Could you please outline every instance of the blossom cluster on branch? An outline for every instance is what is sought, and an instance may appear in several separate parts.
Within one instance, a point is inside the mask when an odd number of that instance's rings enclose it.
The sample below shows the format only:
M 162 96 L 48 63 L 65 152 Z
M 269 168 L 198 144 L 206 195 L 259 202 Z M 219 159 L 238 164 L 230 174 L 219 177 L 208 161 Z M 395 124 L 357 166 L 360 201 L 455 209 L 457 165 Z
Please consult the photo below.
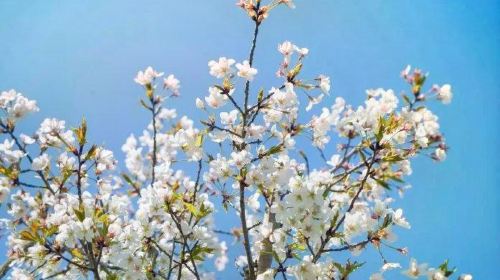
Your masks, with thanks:
M 259 29 L 272 10 L 281 5 L 294 7 L 292 0 L 274 0 L 266 5 L 258 0 L 242 0 L 238 3 L 255 25 L 249 57 L 241 60 L 223 57 L 208 62 L 209 72 L 215 79 L 206 96 L 196 99 L 196 107 L 207 114 L 199 126 L 186 116 L 178 117 L 176 109 L 167 108 L 180 93 L 180 81 L 173 75 L 165 75 L 150 67 L 138 73 L 134 81 L 146 91 L 141 104 L 150 115 L 151 121 L 140 136 L 130 135 L 122 147 L 127 172 L 120 173 L 113 152 L 88 142 L 86 120 L 75 128 L 67 129 L 65 121 L 45 118 L 38 130 L 30 135 L 17 133 L 17 123 L 27 115 L 39 111 L 36 102 L 13 90 L 0 93 L 0 107 L 3 113 L 0 124 L 3 141 L 0 145 L 0 202 L 6 207 L 9 218 L 1 222 L 9 230 L 7 261 L 0 270 L 0 276 L 8 275 L 11 279 L 215 279 L 228 263 L 228 246 L 221 238 L 221 233 L 233 236 L 245 253 L 233 261 L 242 278 L 251 280 L 286 279 L 346 279 L 364 264 L 356 257 L 364 250 L 377 250 L 382 268 L 369 279 L 383 279 L 385 271 L 397 269 L 410 278 L 448 279 L 455 271 L 445 262 L 434 269 L 411 258 L 407 269 L 385 257 L 384 250 L 393 250 L 403 255 L 409 254 L 407 247 L 395 245 L 394 227 L 411 228 L 402 209 L 392 207 L 393 202 L 406 191 L 405 177 L 412 173 L 410 160 L 423 154 L 436 161 L 444 160 L 448 149 L 436 116 L 425 104 L 433 99 L 448 104 L 453 95 L 449 84 L 426 87 L 427 73 L 408 67 L 400 74 L 411 90 L 400 97 L 394 91 L 380 88 L 367 90 L 365 103 L 356 107 L 347 104 L 343 98 L 330 99 L 331 81 L 328 76 L 302 77 L 309 50 L 286 41 L 277 46 L 282 60 L 275 74 L 283 81 L 267 90 L 250 88 L 259 72 L 253 65 Z M 229 230 L 218 228 L 213 216 L 216 209 L 238 217 L 241 223 Z M 471 280 L 472 276 L 463 273 L 458 279 Z M 341 252 L 348 252 L 352 257 L 345 259 Z

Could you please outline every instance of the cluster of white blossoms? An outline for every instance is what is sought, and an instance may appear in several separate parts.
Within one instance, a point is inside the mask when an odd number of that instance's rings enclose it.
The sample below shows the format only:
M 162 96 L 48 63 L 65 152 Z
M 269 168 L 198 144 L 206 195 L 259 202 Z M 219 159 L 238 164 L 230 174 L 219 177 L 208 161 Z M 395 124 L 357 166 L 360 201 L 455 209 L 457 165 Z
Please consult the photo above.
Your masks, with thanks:
M 28 99 L 21 94 L 12 89 L 8 91 L 4 91 L 0 93 L 0 108 L 5 112 L 7 117 L 9 121 L 14 122 L 19 119 L 30 113 L 39 111 L 39 108 L 37 106 L 36 101 Z
M 291 0 L 258 1 L 242 0 L 238 3 L 254 22 L 255 29 L 249 58 L 240 60 L 224 57 L 208 62 L 209 72 L 216 79 L 204 99 L 196 98 L 196 107 L 208 115 L 198 127 L 188 116 L 177 117 L 177 110 L 166 107 L 167 102 L 180 95 L 180 81 L 173 75 L 166 76 L 150 67 L 138 73 L 134 80 L 145 92 L 141 105 L 149 112 L 151 120 L 140 136 L 130 135 L 122 147 L 126 172 L 120 172 L 112 151 L 88 142 L 86 121 L 73 129 L 67 129 L 64 121 L 50 118 L 43 120 L 38 130 L 30 135 L 16 133 L 16 122 L 28 113 L 39 111 L 35 102 L 12 90 L 0 93 L 0 106 L 4 113 L 0 120 L 0 130 L 5 139 L 0 142 L 0 201 L 7 209 L 8 218 L 0 223 L 9 229 L 7 262 L 0 270 L 0 277 L 8 275 L 9 279 L 215 279 L 218 271 L 233 263 L 243 278 L 251 280 L 288 279 L 346 279 L 364 264 L 360 254 L 363 250 L 376 250 L 381 257 L 381 267 L 369 279 L 380 280 L 391 270 L 399 270 L 409 278 L 448 279 L 454 273 L 447 261 L 434 269 L 411 258 L 407 270 L 395 259 L 386 258 L 386 251 L 395 251 L 405 257 L 410 250 L 398 244 L 394 228 L 411 229 L 404 210 L 391 205 L 410 187 L 403 180 L 412 173 L 411 160 L 421 153 L 437 161 L 445 160 L 447 149 L 436 115 L 425 106 L 433 98 L 447 105 L 452 99 L 451 85 L 434 85 L 424 92 L 425 73 L 407 67 L 400 76 L 411 86 L 409 94 L 381 88 L 367 90 L 365 103 L 355 108 L 341 98 L 330 99 L 331 79 L 324 74 L 309 79 L 301 76 L 309 50 L 286 41 L 277 46 L 282 59 L 276 76 L 283 81 L 273 87 L 256 91 L 250 87 L 259 72 L 253 65 L 258 31 L 271 10 L 281 5 L 294 6 Z M 245 252 L 232 261 L 228 256 L 228 247 L 219 234 L 231 235 L 240 246 L 234 253 Z M 216 221 L 213 215 L 217 210 L 233 213 L 240 219 L 238 224 Z M 471 280 L 472 276 L 463 273 L 458 279 Z
M 214 222 L 211 214 L 215 208 L 207 193 L 201 190 L 202 134 L 186 116 L 178 119 L 175 110 L 163 107 L 164 96 L 156 93 L 157 88 L 153 81 L 162 75 L 149 68 L 138 74 L 135 80 L 146 89 L 147 101 L 141 102 L 152 114 L 152 122 L 138 139 L 131 134 L 122 148 L 126 155 L 125 163 L 129 173 L 114 174 L 117 163 L 112 152 L 100 146 L 87 144 L 87 126 L 85 121 L 75 129 L 67 130 L 65 122 L 57 119 L 44 119 L 38 130 L 31 136 L 22 134 L 18 136 L 14 133 L 15 123 L 11 121 L 11 108 L 19 105 L 10 99 L 5 104 L 5 115 L 0 122 L 2 132 L 7 138 L 0 146 L 1 173 L 0 182 L 0 202 L 7 202 L 7 212 L 10 217 L 7 224 L 11 232 L 8 238 L 7 268 L 11 268 L 10 279 L 54 278 L 61 279 L 69 277 L 73 279 L 93 275 L 94 279 L 144 279 L 172 277 L 187 279 L 212 278 L 214 273 L 201 270 L 200 264 L 212 257 L 217 270 L 223 270 L 228 260 L 226 254 L 227 248 L 214 231 Z M 175 163 L 184 159 L 199 163 L 198 178 L 194 181 L 181 170 L 174 170 Z M 177 96 L 180 87 L 171 74 L 164 82 L 164 89 Z M 15 98 L 36 104 L 16 92 Z M 125 189 L 125 183 L 131 187 L 130 192 Z

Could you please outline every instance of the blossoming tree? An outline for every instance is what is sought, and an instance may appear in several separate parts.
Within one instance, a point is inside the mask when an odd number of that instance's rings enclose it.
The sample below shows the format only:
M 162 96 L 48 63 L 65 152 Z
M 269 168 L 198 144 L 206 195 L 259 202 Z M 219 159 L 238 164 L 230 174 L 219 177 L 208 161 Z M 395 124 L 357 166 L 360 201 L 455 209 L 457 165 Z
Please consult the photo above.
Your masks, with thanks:
M 343 98 L 329 99 L 330 81 L 328 76 L 302 77 L 308 50 L 285 41 L 277 48 L 284 58 L 276 74 L 283 82 L 268 90 L 251 88 L 252 82 L 258 71 L 253 67 L 259 30 L 271 11 L 281 5 L 294 6 L 291 0 L 258 1 L 242 0 L 238 4 L 255 24 L 249 57 L 237 64 L 234 59 L 222 57 L 207 63 L 215 84 L 208 89 L 208 96 L 196 99 L 196 107 L 208 115 L 199 125 L 185 116 L 178 118 L 175 109 L 168 109 L 166 100 L 179 96 L 180 82 L 172 75 L 165 76 L 149 67 L 138 73 L 134 81 L 146 91 L 141 104 L 151 116 L 151 121 L 140 137 L 130 136 L 123 147 L 127 172 L 119 173 L 112 151 L 88 142 L 85 120 L 74 129 L 68 129 L 64 121 L 46 118 L 34 134 L 17 133 L 17 125 L 25 116 L 39 110 L 35 102 L 12 90 L 0 93 L 0 107 L 3 112 L 0 127 L 4 139 L 0 146 L 0 199 L 10 218 L 2 222 L 8 233 L 7 261 L 0 270 L 0 275 L 16 279 L 214 279 L 226 267 L 228 246 L 220 238 L 221 233 L 232 235 L 245 253 L 233 262 L 243 279 L 346 279 L 363 265 L 356 257 L 362 250 L 377 250 L 381 255 L 381 268 L 369 279 L 382 279 L 386 270 L 399 269 L 410 278 L 446 279 L 455 272 L 445 262 L 434 269 L 409 259 L 409 269 L 384 257 L 383 250 L 394 250 L 406 256 L 408 249 L 394 244 L 393 227 L 411 228 L 401 209 L 393 209 L 390 204 L 407 189 L 404 178 L 412 173 L 409 160 L 422 153 L 437 161 L 445 160 L 447 148 L 436 117 L 425 105 L 433 99 L 449 104 L 452 96 L 450 85 L 426 87 L 427 74 L 407 67 L 401 74 L 411 90 L 400 100 L 392 90 L 368 89 L 365 103 L 358 107 L 347 105 Z M 229 232 L 219 229 L 212 215 L 216 209 L 229 215 L 237 215 L 240 222 Z M 318 153 L 305 153 L 304 144 L 314 148 Z M 179 163 L 189 161 L 188 171 L 183 171 Z M 462 274 L 459 279 L 473 279 L 470 275 Z M 320 111 L 316 109 L 319 103 L 326 104 Z

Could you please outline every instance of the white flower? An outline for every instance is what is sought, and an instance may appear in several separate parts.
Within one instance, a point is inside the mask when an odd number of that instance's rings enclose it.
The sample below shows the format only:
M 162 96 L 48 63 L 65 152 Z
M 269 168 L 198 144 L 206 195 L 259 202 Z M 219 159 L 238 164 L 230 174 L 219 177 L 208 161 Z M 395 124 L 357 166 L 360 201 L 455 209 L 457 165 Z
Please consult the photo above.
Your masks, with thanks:
M 310 111 L 314 105 L 319 104 L 322 100 L 324 96 L 324 94 L 323 93 L 318 96 L 314 97 L 310 96 L 308 96 L 309 101 L 307 107 L 306 106 L 306 111 Z
M 336 154 L 332 155 L 332 156 L 328 162 L 327 160 L 327 164 L 335 168 L 336 167 L 340 164 L 341 160 L 341 159 L 340 155 Z
M 322 75 L 321 74 L 318 78 L 319 82 L 319 87 L 323 93 L 328 94 L 330 90 L 331 86 L 330 82 L 330 78 L 326 76 Z
M 21 94 L 12 89 L 12 90 L 2 92 L 0 95 L 0 108 L 5 109 L 3 110 L 7 111 L 8 116 L 11 120 L 15 120 L 19 119 L 23 117 L 29 113 L 40 111 L 36 104 L 36 101 L 28 99 Z
M 215 87 L 210 87 L 209 90 L 209 96 L 205 97 L 205 100 L 207 104 L 211 107 L 215 109 L 220 107 L 224 105 L 226 102 L 228 98 L 227 96 L 222 94 L 222 92 L 219 88 Z M 232 93 L 231 91 L 230 94 Z
M 249 197 L 248 196 L 247 203 L 248 207 L 255 212 L 256 212 L 259 210 L 260 206 L 259 198 L 260 194 L 257 192 L 255 193 Z
M 73 132 L 69 130 L 65 132 L 65 121 L 58 120 L 54 118 L 50 119 L 46 118 L 41 124 L 37 132 L 38 138 L 40 142 L 44 145 L 53 145 L 55 146 L 63 144 L 59 138 L 63 138 L 64 142 L 69 144 L 74 141 L 74 137 Z
M 172 109 L 162 108 L 159 112 L 157 116 L 160 120 L 171 120 L 176 118 L 177 116 L 177 114 L 176 109 Z
M 243 268 L 247 266 L 248 264 L 247 257 L 245 256 L 242 255 L 238 256 L 235 262 L 235 265 L 240 268 Z
M 29 136 L 24 134 L 20 134 L 20 138 L 23 143 L 27 145 L 31 145 L 31 144 L 35 143 L 35 139 L 33 139 L 33 138 Z
M 416 279 L 426 273 L 428 265 L 426 264 L 420 264 L 420 266 L 414 258 L 413 257 L 410 261 L 408 270 L 402 271 L 402 275 L 403 274 L 409 277 L 409 278 Z
M 398 263 L 386 263 L 382 266 L 381 271 L 384 272 L 389 270 L 398 269 L 396 268 L 401 268 L 401 265 Z
M 231 159 L 230 163 L 234 165 L 239 168 L 241 168 L 245 166 L 246 164 L 250 163 L 251 159 L 250 156 L 251 156 L 249 152 L 245 150 L 241 150 L 243 151 L 236 152 L 232 152 L 231 155 Z
M 116 223 L 112 223 L 108 228 L 108 235 L 117 236 L 122 232 L 122 226 L 120 224 Z
M 446 280 L 449 279 L 445 276 L 443 271 L 432 268 L 428 270 L 427 275 L 429 280 Z
M 10 192 L 9 184 L 9 180 L 8 179 L 4 177 L 0 177 L 0 203 L 2 203 L 8 196 Z
M 407 65 L 401 72 L 401 77 L 406 78 L 410 73 L 411 69 L 411 65 Z
M 169 90 L 172 91 L 173 95 L 178 96 L 179 94 L 180 85 L 180 81 L 179 80 L 175 78 L 175 76 L 171 74 L 166 78 L 164 78 L 164 87 Z
M 1 92 L 0 97 L 0 107 L 4 109 L 6 109 L 10 102 L 14 101 L 17 97 L 19 94 L 13 89 L 10 90 Z
M 243 60 L 243 64 L 238 63 L 237 62 L 236 67 L 238 70 L 237 75 L 249 81 L 251 81 L 255 78 L 254 77 L 258 72 L 258 70 L 254 68 L 251 67 L 248 61 L 249 60 L 245 60 L 244 62 Z
M 13 149 L 15 142 L 16 141 L 12 140 L 5 139 L 3 143 L 0 143 L 0 160 L 4 162 L 11 163 L 15 163 L 19 162 L 20 159 L 25 156 L 25 153 L 20 150 L 13 150 Z
M 296 52 L 300 55 L 302 56 L 306 56 L 309 52 L 309 49 L 305 48 L 301 48 L 295 45 L 293 47 Z
M 200 98 L 196 98 L 196 107 L 199 109 L 203 109 L 205 108 L 205 104 L 204 103 Z
M 59 157 L 57 161 L 57 165 L 61 170 L 66 169 L 66 170 L 70 170 L 74 169 L 76 161 L 77 160 L 73 157 L 69 157 L 67 153 L 62 153 Z
M 115 164 L 116 162 L 114 159 L 113 152 L 100 147 L 100 148 L 97 149 L 95 158 L 96 162 L 96 173 L 100 173 L 106 170 L 111 170 L 115 168 Z
M 312 261 L 312 256 L 304 256 L 302 262 L 294 266 L 287 268 L 287 273 L 289 273 L 293 275 L 297 280 L 304 280 L 317 279 L 318 275 L 322 271 L 318 271 L 318 264 L 314 264 Z
M 410 229 L 410 225 L 403 216 L 403 210 L 401 209 L 397 209 L 397 210 L 393 212 L 392 217 L 393 222 L 397 225 L 407 229 Z
M 237 119 L 238 115 L 238 110 L 233 110 L 230 112 L 221 112 L 220 115 L 221 123 L 224 125 L 234 125 Z
M 32 168 L 32 169 L 37 171 L 44 170 L 48 167 L 50 163 L 50 159 L 48 155 L 46 154 L 42 154 L 42 155 L 33 159 Z
M 217 257 L 215 260 L 215 266 L 218 272 L 219 271 L 223 271 L 225 269 L 226 265 L 229 260 L 227 256 L 225 255 L 224 255 Z
M 163 76 L 163 72 L 160 73 L 155 71 L 151 66 L 148 66 L 144 72 L 140 70 L 134 80 L 137 83 L 143 86 L 150 85 L 156 77 L 157 78 Z
M 275 279 L 274 275 L 275 273 L 273 269 L 267 269 L 266 271 L 258 275 L 257 276 L 256 280 L 271 280 Z
M 36 279 L 32 276 L 31 276 L 30 272 L 17 267 L 13 267 L 13 272 L 12 270 L 11 276 L 13 280 L 33 280 Z
M 265 131 L 265 127 L 260 125 L 256 125 L 252 123 L 247 129 L 248 134 L 249 136 L 257 139 L 261 139 Z
M 286 41 L 281 44 L 279 44 L 278 49 L 279 52 L 285 56 L 287 56 L 293 53 L 294 47 L 294 46 L 291 42 L 287 41 Z
M 444 161 L 446 158 L 446 152 L 445 150 L 441 148 L 437 148 L 435 151 L 434 156 L 435 159 L 439 161 Z
M 460 274 L 459 280 L 473 280 L 473 279 L 472 275 L 468 274 L 462 274 L 461 276 Z
M 210 75 L 211 75 L 217 78 L 223 78 L 229 74 L 231 73 L 231 66 L 235 63 L 235 59 L 229 59 L 225 57 L 220 57 L 218 61 L 218 62 L 213 60 L 209 61 L 208 65 L 210 68 Z
M 443 104 L 449 104 L 451 101 L 453 96 L 451 86 L 452 85 L 446 84 L 438 88 L 437 98 L 442 101 Z
M 7 111 L 11 117 L 16 118 L 14 119 L 19 119 L 25 116 L 26 114 L 39 111 L 39 109 L 36 104 L 36 101 L 32 100 L 30 100 L 19 94 L 12 107 L 8 108 Z

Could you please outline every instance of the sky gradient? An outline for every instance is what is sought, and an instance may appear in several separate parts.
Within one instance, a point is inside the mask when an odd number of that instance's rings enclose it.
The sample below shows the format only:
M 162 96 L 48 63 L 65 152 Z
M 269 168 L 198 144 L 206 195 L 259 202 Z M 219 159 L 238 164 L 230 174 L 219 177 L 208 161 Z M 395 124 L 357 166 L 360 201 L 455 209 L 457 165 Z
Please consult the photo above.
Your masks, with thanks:
M 414 174 L 408 180 L 414 186 L 400 203 L 413 227 L 410 231 L 398 231 L 398 244 L 409 246 L 411 256 L 436 266 L 446 258 L 462 272 L 472 273 L 476 279 L 490 279 L 497 274 L 500 261 L 499 169 L 500 50 L 500 1 L 478 0 L 435 1 L 383 0 L 317 0 L 313 1 L 297 0 L 295 10 L 281 8 L 274 11 L 262 27 L 256 54 L 255 67 L 259 69 L 255 87 L 269 88 L 278 84 L 274 75 L 281 57 L 276 50 L 278 44 L 287 39 L 311 50 L 306 62 L 304 77 L 322 73 L 332 77 L 332 96 L 343 96 L 348 103 L 357 105 L 363 102 L 367 88 L 392 88 L 397 92 L 408 89 L 398 74 L 408 63 L 430 72 L 430 83 L 449 83 L 453 85 L 454 99 L 450 106 L 430 106 L 440 118 L 441 126 L 450 147 L 448 160 L 437 165 L 425 158 L 418 158 L 413 165 Z M 159 70 L 174 74 L 182 81 L 181 98 L 174 101 L 179 113 L 198 119 L 202 116 L 194 107 L 194 98 L 206 95 L 208 86 L 214 81 L 208 74 L 207 62 L 220 56 L 232 57 L 239 61 L 246 59 L 251 37 L 251 24 L 242 11 L 236 8 L 233 0 L 203 1 L 196 0 L 92 1 L 37 1 L 3 0 L 0 4 L 0 91 L 13 88 L 38 101 L 41 112 L 26 119 L 22 125 L 25 131 L 34 131 L 45 116 L 65 119 L 69 125 L 76 125 L 83 116 L 87 118 L 93 142 L 103 144 L 114 151 L 119 160 L 123 159 L 120 147 L 130 133 L 140 134 L 147 122 L 148 115 L 137 104 L 143 92 L 133 81 L 134 74 L 150 65 Z M 376 253 L 366 252 L 365 258 L 375 263 L 362 269 L 355 279 L 364 279 L 381 265 Z M 232 279 L 233 269 L 220 275 L 220 279 Z M 391 279 L 399 279 L 400 275 L 392 274 Z M 3 238 L 0 251 L 5 251 Z M 403 259 L 402 264 L 406 267 L 408 260 Z

